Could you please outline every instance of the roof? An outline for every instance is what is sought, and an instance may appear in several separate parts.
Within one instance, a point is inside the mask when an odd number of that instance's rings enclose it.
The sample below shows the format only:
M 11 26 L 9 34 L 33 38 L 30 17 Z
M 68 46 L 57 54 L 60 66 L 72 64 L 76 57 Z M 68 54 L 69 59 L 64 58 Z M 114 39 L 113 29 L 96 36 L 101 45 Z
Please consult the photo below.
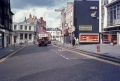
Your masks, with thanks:
M 60 31 L 60 28 L 48 28 L 45 30 L 50 31 Z
M 35 24 L 23 22 L 16 23 L 18 22 L 13 22 L 13 24 L 25 25 L 35 25 Z

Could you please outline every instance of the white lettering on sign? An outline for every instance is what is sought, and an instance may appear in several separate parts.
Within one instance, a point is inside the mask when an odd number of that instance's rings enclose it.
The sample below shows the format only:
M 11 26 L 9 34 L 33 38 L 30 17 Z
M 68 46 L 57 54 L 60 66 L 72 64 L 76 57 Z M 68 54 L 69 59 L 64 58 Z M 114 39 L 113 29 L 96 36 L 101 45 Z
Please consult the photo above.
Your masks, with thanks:
M 97 6 L 91 6 L 90 9 L 97 9 Z
M 39 34 L 39 37 L 47 37 L 49 35 L 45 34 Z

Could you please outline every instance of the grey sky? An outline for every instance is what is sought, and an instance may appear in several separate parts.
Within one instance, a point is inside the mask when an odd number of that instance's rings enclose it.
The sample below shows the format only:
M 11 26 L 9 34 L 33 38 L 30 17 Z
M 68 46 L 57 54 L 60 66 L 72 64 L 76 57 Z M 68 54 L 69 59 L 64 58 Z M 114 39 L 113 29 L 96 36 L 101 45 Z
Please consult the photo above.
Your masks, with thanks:
M 49 8 L 52 7 L 50 8 L 63 4 L 65 2 L 70 1 L 74 1 L 72 0 L 11 0 L 12 5 L 11 6 L 12 8 L 23 9 L 27 6 L 31 6 L 36 7 L 34 6 L 43 7 Z
M 37 18 L 43 17 L 44 19 L 45 20 L 46 20 L 48 28 L 49 27 L 57 27 L 60 23 L 61 16 L 60 12 L 55 12 L 55 9 L 59 9 L 63 7 L 67 7 L 67 2 L 72 2 L 75 0 L 10 0 L 11 2 L 11 7 L 12 11 L 15 15 L 14 16 L 14 22 L 22 22 L 26 16 L 28 18 L 30 13 L 33 15 L 37 16 Z

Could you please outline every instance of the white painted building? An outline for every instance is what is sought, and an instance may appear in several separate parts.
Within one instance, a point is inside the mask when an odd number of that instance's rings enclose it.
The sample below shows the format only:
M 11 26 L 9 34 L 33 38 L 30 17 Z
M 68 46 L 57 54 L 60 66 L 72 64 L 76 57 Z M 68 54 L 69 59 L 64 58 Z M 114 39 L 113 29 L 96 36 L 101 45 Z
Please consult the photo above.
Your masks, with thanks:
M 56 40 L 60 41 L 61 39 L 60 29 L 58 28 L 48 28 L 46 29 L 48 33 L 49 32 L 51 35 L 51 40 Z
M 74 26 L 73 27 L 74 21 L 73 17 L 74 19 L 74 2 L 67 2 L 67 6 L 65 10 L 66 14 L 66 22 L 67 26 L 65 27 L 69 28 L 69 31 L 70 33 L 73 32 L 72 30 Z M 70 30 L 71 30 L 71 31 L 70 32 Z
M 110 43 L 111 42 L 111 38 L 114 38 L 114 44 L 120 44 L 120 0 L 102 0 L 101 3 L 101 13 L 102 11 L 101 16 L 101 27 L 103 27 L 103 30 L 101 34 L 102 36 L 101 35 L 102 41 L 102 43 L 106 43 L 106 41 Z
M 26 39 L 28 43 L 33 43 L 33 42 L 35 39 L 35 34 L 34 36 L 36 29 L 36 25 L 24 22 L 19 22 L 21 23 L 13 23 L 13 27 L 12 30 L 13 28 L 12 39 L 12 43 L 15 44 L 13 43 L 18 44 L 20 44 L 22 41 L 24 44 Z

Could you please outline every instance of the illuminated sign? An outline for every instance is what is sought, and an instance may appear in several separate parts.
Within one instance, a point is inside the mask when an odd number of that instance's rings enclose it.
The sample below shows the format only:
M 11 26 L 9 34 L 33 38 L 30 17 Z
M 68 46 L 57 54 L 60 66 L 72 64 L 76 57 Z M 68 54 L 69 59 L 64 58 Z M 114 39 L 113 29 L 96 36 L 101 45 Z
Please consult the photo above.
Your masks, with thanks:
M 80 31 L 92 31 L 92 25 L 80 25 L 79 28 Z

